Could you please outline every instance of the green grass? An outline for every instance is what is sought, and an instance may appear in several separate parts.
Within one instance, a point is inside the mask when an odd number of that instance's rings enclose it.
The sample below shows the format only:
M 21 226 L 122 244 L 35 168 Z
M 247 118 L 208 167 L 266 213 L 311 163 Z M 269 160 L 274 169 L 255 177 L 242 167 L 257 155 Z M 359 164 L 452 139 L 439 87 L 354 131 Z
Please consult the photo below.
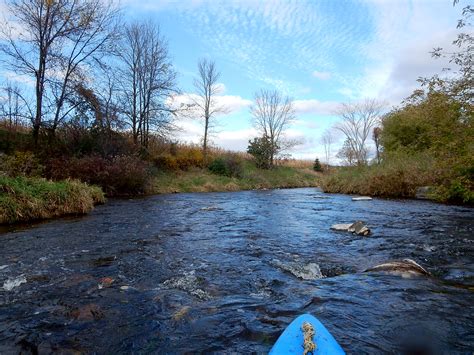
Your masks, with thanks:
M 300 169 L 281 166 L 268 170 L 257 169 L 252 161 L 244 161 L 243 172 L 241 178 L 221 176 L 213 174 L 206 169 L 192 169 L 188 171 L 172 172 L 160 172 L 154 178 L 150 187 L 150 193 L 200 192 L 234 191 L 258 189 L 286 188 L 307 187 L 315 187 L 319 185 L 319 175 L 308 169 Z
M 105 199 L 103 192 L 99 187 L 89 185 L 73 180 L 67 180 L 56 182 L 49 181 L 42 178 L 10 177 L 0 176 L 0 224 L 7 224 L 55 217 L 73 214 L 83 214 L 92 210 L 95 204 L 104 203 Z

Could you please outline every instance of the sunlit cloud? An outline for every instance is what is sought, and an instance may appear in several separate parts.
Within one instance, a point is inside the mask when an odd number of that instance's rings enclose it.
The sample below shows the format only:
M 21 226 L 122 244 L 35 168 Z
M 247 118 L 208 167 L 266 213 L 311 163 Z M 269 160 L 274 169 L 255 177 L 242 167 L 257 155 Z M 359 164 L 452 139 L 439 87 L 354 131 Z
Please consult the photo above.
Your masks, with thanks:
M 313 71 L 312 74 L 313 77 L 317 79 L 323 80 L 327 80 L 331 78 L 331 74 L 329 72 L 317 71 Z

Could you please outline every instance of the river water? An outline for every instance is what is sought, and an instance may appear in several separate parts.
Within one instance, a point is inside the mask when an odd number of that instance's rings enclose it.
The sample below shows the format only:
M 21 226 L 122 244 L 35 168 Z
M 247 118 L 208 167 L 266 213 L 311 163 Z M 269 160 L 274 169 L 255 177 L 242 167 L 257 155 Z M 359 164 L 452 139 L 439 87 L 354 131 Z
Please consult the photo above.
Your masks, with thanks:
M 471 353 L 474 348 L 474 209 L 464 207 L 441 205 L 423 201 L 375 199 L 371 201 L 353 202 L 350 196 L 327 194 L 312 188 L 307 189 L 164 195 L 132 200 L 111 200 L 85 217 L 64 219 L 2 231 L 0 237 L 0 353 L 126 353 L 267 352 L 284 328 L 299 314 L 311 313 L 320 319 L 348 353 L 400 352 L 421 346 L 442 353 Z M 385 273 L 365 273 L 365 269 L 386 261 L 405 258 L 414 259 L 434 276 L 403 277 Z M 331 224 L 357 221 L 366 221 L 374 234 L 366 238 L 329 230 Z

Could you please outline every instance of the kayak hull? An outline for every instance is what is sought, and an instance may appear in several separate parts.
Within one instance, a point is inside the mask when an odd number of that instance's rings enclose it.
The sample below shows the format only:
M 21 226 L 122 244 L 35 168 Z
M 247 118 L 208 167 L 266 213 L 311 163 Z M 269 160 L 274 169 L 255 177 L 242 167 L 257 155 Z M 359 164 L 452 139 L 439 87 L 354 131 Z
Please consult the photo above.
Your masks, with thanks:
M 309 314 L 304 314 L 295 319 L 283 332 L 274 345 L 270 352 L 271 355 L 288 354 L 303 354 L 303 333 L 301 329 L 303 323 L 308 322 L 312 324 L 315 331 L 314 341 L 318 347 L 313 354 L 316 355 L 340 355 L 345 354 L 345 352 L 321 322 L 313 316 Z

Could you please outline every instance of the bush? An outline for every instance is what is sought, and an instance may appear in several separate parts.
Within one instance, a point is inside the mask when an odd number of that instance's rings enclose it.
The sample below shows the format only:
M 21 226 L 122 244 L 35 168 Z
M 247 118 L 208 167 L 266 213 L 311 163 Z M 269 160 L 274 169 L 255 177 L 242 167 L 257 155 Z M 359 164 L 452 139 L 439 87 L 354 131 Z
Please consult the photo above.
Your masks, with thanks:
M 176 160 L 177 164 L 181 170 L 188 170 L 189 168 L 196 167 L 200 168 L 204 167 L 204 156 L 201 150 L 197 148 L 191 147 L 184 148 L 186 149 L 181 148 L 181 150 L 177 152 L 176 156 Z
M 81 214 L 89 212 L 95 204 L 105 202 L 104 194 L 99 187 L 91 186 L 77 181 L 69 180 L 54 182 L 41 178 L 33 178 L 19 177 L 13 178 L 0 176 L 0 224 L 48 218 L 70 214 Z
M 447 185 L 436 186 L 433 194 L 434 198 L 441 201 L 456 202 L 460 202 L 468 204 L 474 204 L 474 192 L 472 187 L 470 183 L 466 178 L 461 177 L 452 181 Z
M 226 155 L 228 156 L 219 157 L 213 160 L 208 167 L 211 172 L 215 174 L 230 177 L 241 177 L 243 172 L 242 160 L 238 157 L 233 155 Z
M 247 147 L 247 152 L 254 157 L 257 167 L 264 169 L 269 169 L 271 166 L 272 147 L 271 143 L 269 139 L 265 137 L 259 138 L 254 138 L 254 140 L 249 142 L 248 149 Z
M 149 177 L 148 164 L 135 156 L 118 156 L 108 159 L 94 155 L 80 158 L 64 159 L 55 159 L 50 161 L 49 166 L 49 177 L 58 180 L 68 178 L 74 178 L 90 184 L 101 186 L 108 195 L 123 195 L 144 193 Z
M 159 169 L 173 171 L 182 170 L 186 171 L 193 167 L 202 168 L 205 166 L 204 156 L 200 148 L 194 147 L 189 147 L 181 146 L 178 148 L 173 148 L 172 153 L 159 155 L 152 159 L 154 165 Z
M 0 171 L 5 175 L 13 177 L 20 176 L 41 176 L 44 170 L 44 166 L 42 165 L 34 154 L 30 152 L 16 152 L 12 155 L 4 155 L 0 156 Z
M 177 162 L 176 157 L 168 154 L 164 155 L 161 155 L 156 157 L 152 160 L 155 167 L 162 170 L 175 171 L 179 170 L 179 166 Z
M 313 165 L 313 170 L 317 172 L 323 172 L 323 169 L 318 158 L 316 158 Z

